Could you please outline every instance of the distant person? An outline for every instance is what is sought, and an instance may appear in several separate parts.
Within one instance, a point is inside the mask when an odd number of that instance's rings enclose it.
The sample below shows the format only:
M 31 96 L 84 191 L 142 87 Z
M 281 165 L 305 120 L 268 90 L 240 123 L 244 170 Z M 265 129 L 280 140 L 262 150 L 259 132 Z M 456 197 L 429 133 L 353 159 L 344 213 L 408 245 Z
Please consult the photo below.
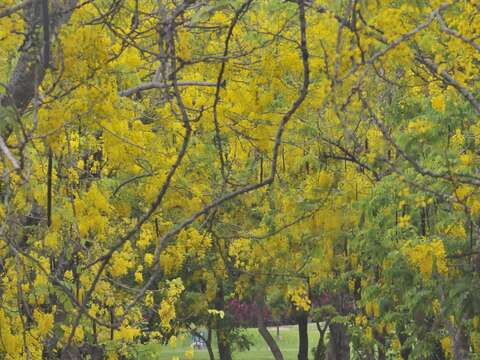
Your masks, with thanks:
M 194 334 L 192 337 L 193 347 L 196 349 L 200 350 L 204 348 L 205 347 L 205 343 L 202 337 L 203 336 L 202 334 L 198 335 Z

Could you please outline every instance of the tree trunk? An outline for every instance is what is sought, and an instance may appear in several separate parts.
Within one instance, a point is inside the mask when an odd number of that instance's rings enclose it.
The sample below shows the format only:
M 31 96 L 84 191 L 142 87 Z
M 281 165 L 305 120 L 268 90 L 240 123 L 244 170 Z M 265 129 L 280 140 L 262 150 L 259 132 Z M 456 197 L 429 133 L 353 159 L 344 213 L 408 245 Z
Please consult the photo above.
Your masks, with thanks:
M 217 331 L 217 343 L 219 355 L 220 360 L 232 360 L 230 344 L 228 340 L 228 336 L 226 331 L 222 328 L 218 328 Z
M 225 328 L 223 319 L 217 319 L 217 343 L 219 355 L 220 360 L 232 360 L 231 351 L 228 334 L 228 329 Z M 223 283 L 220 281 L 217 292 L 216 303 L 216 308 L 219 310 L 224 310 L 224 294 Z
M 298 360 L 308 360 L 308 313 L 304 312 L 302 312 L 297 317 L 298 321 L 299 341 Z
M 278 345 L 268 330 L 265 324 L 263 309 L 264 309 L 264 301 L 263 294 L 257 293 L 256 300 L 256 308 L 257 326 L 260 334 L 270 349 L 275 360 L 284 360 L 283 355 Z
M 324 342 L 324 340 L 319 338 L 317 346 L 315 351 L 314 360 L 324 360 L 326 353 L 325 355 L 326 350 Z
M 62 350 L 60 358 L 62 360 L 80 360 L 82 359 L 81 355 L 80 350 L 77 346 L 73 345 L 69 346 L 69 347 Z
M 326 357 L 327 360 L 349 360 L 350 358 L 349 338 L 347 332 L 346 325 L 335 323 L 329 325 L 330 333 L 330 340 L 328 344 L 327 352 Z
M 61 26 L 68 22 L 73 11 L 75 10 L 78 0 L 67 0 L 62 3 L 58 2 L 52 2 L 52 7 L 48 19 L 48 39 L 42 39 L 49 44 L 42 44 L 40 37 L 41 27 L 41 10 L 39 6 L 39 2 L 34 2 L 25 9 L 25 17 L 27 20 L 27 27 L 26 32 L 28 35 L 20 53 L 11 77 L 6 86 L 7 94 L 0 94 L 0 106 L 6 107 L 11 105 L 21 113 L 25 110 L 33 98 L 37 87 L 42 81 L 45 75 L 49 60 L 49 52 L 45 51 L 45 45 L 50 48 L 49 43 L 58 32 Z
M 378 331 L 374 330 L 374 336 L 379 345 L 378 344 L 377 350 L 378 348 L 378 360 L 387 360 L 385 351 L 386 347 L 385 340 L 385 336 L 383 332 L 384 331 Z
M 347 328 L 345 325 L 338 323 L 332 323 L 329 325 L 330 333 L 330 338 L 327 349 L 326 360 L 349 360 L 350 356 L 350 352 L 349 337 L 347 332 Z M 337 293 L 333 297 L 334 306 L 338 313 L 343 315 L 346 313 L 345 309 L 345 305 L 346 293 L 344 289 L 339 289 Z
M 325 337 L 326 331 L 328 328 L 328 320 L 326 324 L 325 324 L 323 330 L 318 321 L 316 324 L 317 328 L 319 332 L 319 338 L 316 349 L 314 357 L 314 360 L 324 360 L 326 355 Z
M 434 352 L 430 358 L 428 359 L 435 360 L 446 360 L 445 354 L 441 345 L 440 341 L 436 340 L 434 346 Z
M 205 342 L 206 346 L 209 356 L 210 360 L 215 360 L 215 358 L 212 346 L 212 329 L 209 323 L 208 329 L 208 333 L 207 338 Z
M 470 359 L 469 352 L 469 339 L 467 334 L 463 326 L 459 326 L 454 333 L 452 344 L 453 355 L 455 360 L 466 360 Z
M 397 329 L 397 332 L 400 343 L 402 347 L 400 353 L 402 359 L 407 360 L 409 359 L 410 354 L 412 350 L 411 347 L 407 346 L 404 346 L 405 343 L 408 337 L 407 336 L 404 331 L 403 326 L 401 327 L 403 328 Z

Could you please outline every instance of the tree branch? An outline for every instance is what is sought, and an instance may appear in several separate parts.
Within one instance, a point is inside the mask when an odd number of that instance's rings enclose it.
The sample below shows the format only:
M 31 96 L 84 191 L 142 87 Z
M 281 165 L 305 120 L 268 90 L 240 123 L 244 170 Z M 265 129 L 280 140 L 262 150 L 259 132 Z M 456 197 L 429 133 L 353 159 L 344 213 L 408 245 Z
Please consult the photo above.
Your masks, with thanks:
M 16 5 L 14 5 L 1 11 L 0 14 L 0 19 L 11 15 L 15 13 L 20 10 L 24 9 L 29 6 L 35 1 L 33 0 L 26 0 Z
M 144 91 L 154 89 L 163 89 L 173 87 L 173 83 L 164 83 L 154 81 L 150 82 L 143 83 L 135 87 L 130 88 L 119 92 L 119 95 L 123 97 L 128 96 Z M 216 87 L 218 83 L 199 81 L 184 81 L 182 82 L 177 82 L 177 86 L 185 86 Z

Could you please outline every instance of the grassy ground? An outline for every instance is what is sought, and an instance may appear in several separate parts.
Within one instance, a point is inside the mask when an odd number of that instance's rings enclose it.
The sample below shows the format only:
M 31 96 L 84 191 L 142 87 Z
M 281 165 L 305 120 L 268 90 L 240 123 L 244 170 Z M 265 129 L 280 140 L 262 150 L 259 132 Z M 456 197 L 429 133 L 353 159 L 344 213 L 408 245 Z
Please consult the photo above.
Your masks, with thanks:
M 181 360 L 185 359 L 185 351 L 189 349 L 191 344 L 191 338 L 186 336 L 177 340 L 176 347 L 164 346 L 157 344 L 149 344 L 138 348 L 138 359 L 143 360 L 170 360 L 176 357 Z M 240 352 L 236 352 L 232 355 L 234 360 L 271 360 L 273 358 L 263 339 L 258 333 L 257 328 L 245 329 L 253 343 L 253 345 L 249 351 Z M 297 358 L 298 346 L 298 334 L 296 326 L 280 327 L 280 339 L 277 338 L 277 332 L 276 328 L 268 328 L 277 341 L 284 355 L 285 360 L 293 360 Z M 314 324 L 309 324 L 309 348 L 316 346 L 318 339 L 318 332 Z M 209 360 L 207 349 L 203 350 L 195 350 L 193 360 Z M 216 351 L 216 341 L 213 342 L 214 348 Z M 219 356 L 216 352 L 216 360 Z

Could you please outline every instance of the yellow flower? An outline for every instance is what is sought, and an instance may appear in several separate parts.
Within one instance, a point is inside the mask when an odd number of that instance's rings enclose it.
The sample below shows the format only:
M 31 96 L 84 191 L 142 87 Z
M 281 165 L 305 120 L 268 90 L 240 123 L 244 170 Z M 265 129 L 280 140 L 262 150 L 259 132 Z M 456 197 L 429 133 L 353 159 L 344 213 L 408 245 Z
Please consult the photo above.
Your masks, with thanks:
M 399 351 L 401 347 L 401 343 L 398 338 L 395 338 L 392 343 L 392 347 L 393 349 Z
M 140 329 L 134 327 L 126 326 L 122 326 L 119 330 L 115 332 L 115 340 L 120 340 L 124 342 L 132 342 L 136 337 L 140 336 L 141 332 Z
M 224 317 L 224 311 L 213 309 L 208 309 L 208 313 L 213 315 L 215 316 L 219 316 L 222 320 Z
M 459 158 L 462 164 L 468 166 L 473 164 L 475 159 L 475 154 L 470 151 L 467 152 L 463 154 L 461 154 Z
M 168 345 L 173 348 L 175 348 L 177 344 L 177 340 L 176 336 L 171 336 L 168 342 Z
M 433 97 L 432 96 L 431 102 L 432 106 L 436 111 L 440 112 L 444 112 L 445 110 L 445 100 L 443 95 L 440 94 Z
M 441 345 L 445 353 L 450 354 L 451 354 L 452 349 L 451 346 L 451 341 L 449 337 L 445 337 L 441 339 Z
M 471 195 L 474 190 L 474 189 L 471 185 L 467 185 L 463 184 L 464 185 L 460 185 L 455 191 L 459 201 L 463 201 L 464 200 Z
M 154 259 L 154 255 L 150 253 L 146 253 L 144 256 L 144 260 L 146 265 L 151 266 L 153 263 Z
M 58 233 L 53 231 L 51 231 L 46 235 L 45 240 L 44 242 L 46 247 L 50 249 L 53 249 L 57 248 L 58 244 Z
M 365 337 L 369 340 L 373 340 L 373 331 L 371 327 L 369 326 L 368 326 L 365 331 Z
M 287 292 L 290 298 L 290 299 L 298 310 L 302 310 L 307 311 L 310 309 L 311 303 L 310 299 L 308 298 L 308 294 L 304 286 L 301 286 Z
M 454 136 L 453 134 L 451 138 L 451 146 L 457 149 L 462 148 L 465 142 L 465 138 L 460 129 L 456 128 Z
M 321 170 L 318 176 L 318 184 L 322 191 L 323 190 L 328 190 L 328 189 L 331 185 L 333 181 L 333 175 L 328 172 L 324 170 Z
M 136 283 L 142 283 L 143 281 L 143 276 L 142 272 L 143 270 L 143 266 L 139 265 L 134 275 Z
M 64 277 L 65 279 L 70 281 L 73 280 L 73 272 L 71 270 L 67 270 L 66 272 L 65 270 Z
M 194 357 L 194 350 L 191 346 L 190 348 L 186 350 L 184 355 L 185 357 L 185 359 L 193 359 Z
M 399 216 L 399 224 L 400 228 L 405 228 L 409 225 L 411 217 L 410 216 L 410 215 Z
M 434 127 L 433 126 L 429 121 L 422 119 L 415 119 L 417 120 L 410 121 L 408 125 L 408 132 L 421 135 L 427 132 Z
M 43 336 L 47 334 L 52 328 L 54 323 L 54 317 L 53 313 L 44 313 L 38 310 L 34 310 L 34 318 L 37 323 L 37 328 L 41 336 Z
M 424 278 L 428 278 L 432 275 L 434 264 L 436 265 L 436 270 L 441 274 L 445 275 L 448 271 L 446 260 L 446 254 L 443 243 L 439 238 L 428 243 L 423 243 L 413 246 L 407 245 L 402 250 L 407 257 L 409 262 L 414 266 L 419 269 Z

